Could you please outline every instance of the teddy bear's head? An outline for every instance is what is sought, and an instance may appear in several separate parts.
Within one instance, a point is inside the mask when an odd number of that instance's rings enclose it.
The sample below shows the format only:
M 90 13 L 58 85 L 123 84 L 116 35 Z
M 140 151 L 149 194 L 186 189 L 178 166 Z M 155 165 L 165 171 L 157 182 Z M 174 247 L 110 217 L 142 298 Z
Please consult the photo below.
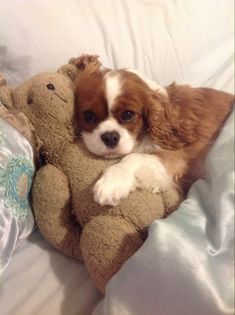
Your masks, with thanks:
M 25 114 L 35 128 L 37 135 L 41 143 L 49 154 L 47 155 L 52 156 L 56 151 L 57 146 L 61 147 L 62 144 L 69 141 L 73 141 L 76 134 L 76 130 L 74 122 L 74 103 L 73 82 L 79 72 L 78 68 L 71 64 L 63 66 L 56 72 L 47 72 L 36 75 L 21 84 L 14 89 L 9 87 L 3 83 L 0 89 L 0 98 L 3 104 L 7 107 L 19 110 Z

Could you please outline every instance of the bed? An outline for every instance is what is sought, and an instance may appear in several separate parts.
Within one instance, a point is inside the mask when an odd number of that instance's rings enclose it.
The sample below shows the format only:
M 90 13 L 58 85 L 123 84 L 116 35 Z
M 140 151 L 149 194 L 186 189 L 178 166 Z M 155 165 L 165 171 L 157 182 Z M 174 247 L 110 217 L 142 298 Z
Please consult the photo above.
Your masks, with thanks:
M 193 185 L 186 200 L 182 203 L 177 211 L 166 219 L 153 222 L 149 228 L 149 235 L 143 246 L 130 258 L 116 275 L 109 281 L 105 298 L 99 293 L 82 263 L 65 257 L 48 244 L 31 222 L 30 232 L 18 235 L 15 246 L 0 277 L 0 315 L 57 315 L 61 314 L 98 315 L 170 315 L 174 314 L 187 315 L 221 315 L 234 314 L 234 113 L 231 114 L 210 153 L 205 164 L 207 176 Z M 175 81 L 181 83 L 188 83 L 194 86 L 208 86 L 234 93 L 234 39 L 233 22 L 234 4 L 232 0 L 209 0 L 205 1 L 183 0 L 61 0 L 55 1 L 37 0 L 0 0 L 0 72 L 4 73 L 9 84 L 14 86 L 33 75 L 46 70 L 55 70 L 73 56 L 77 56 L 83 53 L 98 54 L 104 66 L 117 68 L 126 67 L 136 69 L 163 86 Z M 0 237 L 2 223 L 0 215 Z

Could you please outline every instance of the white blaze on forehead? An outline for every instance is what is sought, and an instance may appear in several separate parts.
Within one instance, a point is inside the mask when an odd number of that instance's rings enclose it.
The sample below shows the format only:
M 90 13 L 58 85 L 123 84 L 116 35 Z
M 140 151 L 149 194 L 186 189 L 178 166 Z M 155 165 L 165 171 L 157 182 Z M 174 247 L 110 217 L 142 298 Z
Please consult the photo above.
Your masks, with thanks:
M 120 75 L 119 73 L 111 72 L 105 75 L 105 93 L 108 106 L 108 110 L 110 114 L 112 108 L 114 104 L 114 102 L 118 95 L 120 95 L 121 91 L 122 91 L 122 87 Z

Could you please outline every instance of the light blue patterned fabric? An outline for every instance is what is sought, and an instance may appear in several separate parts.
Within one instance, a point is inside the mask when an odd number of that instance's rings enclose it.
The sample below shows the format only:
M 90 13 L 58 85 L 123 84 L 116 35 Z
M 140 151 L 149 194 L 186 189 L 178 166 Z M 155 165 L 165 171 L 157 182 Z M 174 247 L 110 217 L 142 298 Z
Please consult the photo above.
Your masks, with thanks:
M 34 173 L 33 155 L 33 151 L 31 146 L 27 139 L 22 136 L 18 131 L 1 118 L 0 119 L 0 276 L 7 266 L 10 260 L 14 250 L 21 240 L 28 236 L 34 228 L 34 221 L 31 209 L 30 208 L 28 197 L 31 186 Z
M 27 216 L 29 208 L 28 194 L 31 187 L 32 182 L 32 178 L 34 171 L 33 164 L 24 154 L 19 156 L 14 156 L 9 159 L 8 163 L 5 168 L 0 168 L 0 185 L 5 188 L 5 194 L 3 198 L 5 206 L 11 211 L 15 218 L 19 219 L 20 221 L 24 221 Z

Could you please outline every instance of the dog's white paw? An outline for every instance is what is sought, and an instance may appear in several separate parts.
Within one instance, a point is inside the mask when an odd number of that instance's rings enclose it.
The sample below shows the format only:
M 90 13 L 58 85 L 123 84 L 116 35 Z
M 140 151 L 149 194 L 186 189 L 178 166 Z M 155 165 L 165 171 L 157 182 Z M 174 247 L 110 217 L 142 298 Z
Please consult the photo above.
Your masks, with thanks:
M 121 165 L 116 164 L 110 167 L 106 170 L 102 176 L 96 183 L 93 190 L 94 196 L 95 201 L 102 205 L 108 205 L 113 206 L 117 204 L 122 199 L 128 196 L 130 192 L 135 189 L 135 177 L 131 174 L 126 173 L 123 169 Z

